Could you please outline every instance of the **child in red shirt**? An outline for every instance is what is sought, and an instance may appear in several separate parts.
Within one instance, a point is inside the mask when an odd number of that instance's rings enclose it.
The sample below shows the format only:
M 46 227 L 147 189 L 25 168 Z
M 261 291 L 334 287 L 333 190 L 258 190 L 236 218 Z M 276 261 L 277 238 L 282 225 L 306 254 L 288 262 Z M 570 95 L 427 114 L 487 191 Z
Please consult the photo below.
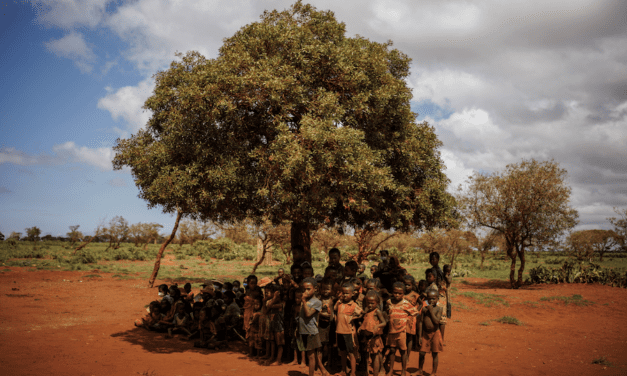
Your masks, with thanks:
M 346 375 L 347 358 L 347 354 L 350 361 L 351 369 L 351 376 L 356 376 L 356 340 L 355 342 L 356 332 L 353 321 L 363 315 L 363 310 L 353 300 L 353 296 L 354 288 L 352 283 L 346 282 L 342 286 L 341 300 L 338 301 L 335 306 L 337 344 L 339 349 L 342 367 L 341 375 Z
M 382 352 L 384 345 L 382 339 L 383 329 L 387 324 L 385 317 L 380 309 L 380 295 L 376 292 L 372 290 L 367 292 L 364 301 L 364 305 L 366 309 L 364 320 L 358 331 L 364 348 L 370 357 L 374 376 L 378 376 L 382 362 Z
M 387 345 L 391 348 L 390 355 L 390 368 L 387 373 L 387 376 L 391 376 L 393 371 L 393 367 L 395 363 L 396 349 L 399 349 L 402 359 L 402 369 L 401 376 L 405 376 L 407 367 L 407 359 L 405 355 L 407 348 L 406 338 L 407 322 L 409 318 L 417 316 L 418 312 L 417 308 L 404 298 L 405 292 L 405 284 L 402 282 L 395 282 L 393 285 L 392 298 L 387 302 L 390 325 L 387 340 Z

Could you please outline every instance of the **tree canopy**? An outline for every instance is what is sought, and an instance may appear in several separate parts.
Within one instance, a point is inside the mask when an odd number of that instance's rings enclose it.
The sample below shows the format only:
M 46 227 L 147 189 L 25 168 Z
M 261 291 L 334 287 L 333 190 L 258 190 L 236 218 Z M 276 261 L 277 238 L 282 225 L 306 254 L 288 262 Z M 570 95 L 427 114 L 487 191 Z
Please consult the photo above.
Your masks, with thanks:
M 524 251 L 529 248 L 540 248 L 555 241 L 567 231 L 577 224 L 578 212 L 569 206 L 571 189 L 565 183 L 567 171 L 553 161 L 540 161 L 533 160 L 524 160 L 520 163 L 507 165 L 504 171 L 490 174 L 476 172 L 470 177 L 468 189 L 460 194 L 461 209 L 472 227 L 485 227 L 498 232 L 504 237 L 508 254 L 512 260 L 510 279 L 513 288 L 520 287 L 525 264 Z M 514 275 L 517 255 L 521 262 L 516 282 Z
M 405 80 L 409 74 L 410 58 L 387 43 L 377 43 L 360 36 L 346 37 L 344 23 L 338 22 L 331 11 L 318 11 L 314 7 L 298 2 L 285 11 L 265 11 L 259 21 L 245 26 L 225 40 L 216 59 L 208 59 L 193 51 L 183 55 L 166 70 L 155 74 L 156 86 L 153 94 L 144 104 L 153 113 L 146 127 L 127 139 L 118 139 L 113 163 L 117 170 L 129 166 L 142 197 L 151 207 L 160 206 L 166 212 L 182 211 L 186 216 L 220 223 L 241 220 L 248 217 L 261 221 L 267 219 L 277 224 L 287 221 L 292 222 L 292 245 L 301 244 L 309 254 L 309 231 L 321 225 L 364 228 L 375 223 L 386 229 L 408 230 L 445 225 L 455 199 L 445 191 L 448 183 L 438 149 L 441 144 L 429 123 L 416 123 L 416 114 L 410 110 L 411 91 Z

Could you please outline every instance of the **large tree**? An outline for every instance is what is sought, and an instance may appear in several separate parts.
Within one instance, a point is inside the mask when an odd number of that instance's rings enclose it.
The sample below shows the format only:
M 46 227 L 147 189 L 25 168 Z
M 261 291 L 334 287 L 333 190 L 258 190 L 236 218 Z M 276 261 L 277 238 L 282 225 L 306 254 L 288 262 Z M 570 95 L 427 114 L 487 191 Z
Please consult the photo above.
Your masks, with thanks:
M 430 125 L 417 122 L 410 108 L 411 91 L 405 80 L 409 74 L 410 58 L 387 43 L 376 43 L 362 37 L 346 37 L 344 23 L 338 22 L 331 11 L 318 11 L 314 7 L 298 2 L 285 11 L 264 12 L 260 21 L 245 26 L 225 40 L 216 59 L 208 59 L 195 52 L 190 52 L 171 64 L 170 69 L 155 74 L 156 88 L 144 105 L 153 113 L 146 127 L 127 139 L 119 139 L 115 148 L 114 168 L 130 167 L 141 196 L 152 206 L 161 206 L 166 213 L 180 209 L 187 216 L 221 223 L 242 220 L 247 217 L 259 220 L 268 219 L 275 224 L 291 222 L 291 245 L 302 245 L 310 256 L 310 231 L 322 225 L 364 228 L 374 222 L 386 229 L 406 230 L 442 225 L 447 219 L 455 200 L 445 191 L 448 183 L 438 149 L 441 144 Z
M 507 165 L 504 171 L 489 174 L 476 172 L 469 178 L 467 191 L 461 192 L 459 199 L 460 207 L 472 227 L 486 227 L 498 232 L 504 237 L 508 256 L 511 258 L 510 281 L 513 288 L 521 287 L 525 263 L 525 250 L 532 248 L 539 249 L 555 242 L 566 232 L 577 224 L 578 212 L 569 206 L 571 189 L 566 184 L 565 180 L 567 172 L 554 161 L 540 161 L 533 160 L 524 160 L 520 163 Z M 517 281 L 515 277 L 516 257 L 520 259 Z

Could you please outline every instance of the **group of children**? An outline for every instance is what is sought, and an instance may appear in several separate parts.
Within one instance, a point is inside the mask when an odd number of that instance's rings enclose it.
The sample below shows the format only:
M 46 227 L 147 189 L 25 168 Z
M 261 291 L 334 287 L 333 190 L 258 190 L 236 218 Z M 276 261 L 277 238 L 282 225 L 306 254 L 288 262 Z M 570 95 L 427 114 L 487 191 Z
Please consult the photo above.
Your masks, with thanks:
M 426 270 L 425 279 L 418 282 L 401 267 L 397 259 L 392 256 L 389 260 L 387 251 L 381 251 L 381 264 L 371 269 L 371 277 L 365 274 L 365 266 L 352 261 L 340 264 L 340 251 L 335 247 L 329 251 L 329 263 L 322 275 L 314 276 L 314 270 L 308 262 L 300 262 L 296 256 L 301 250 L 294 250 L 295 261 L 288 274 L 281 268 L 275 278 L 268 277 L 259 279 L 254 275 L 247 276 L 241 289 L 238 281 L 224 283 L 220 280 L 206 281 L 198 295 L 193 295 L 189 283 L 181 290 L 176 286 L 161 285 L 159 289 L 161 300 L 150 303 L 148 316 L 136 322 L 137 326 L 164 332 L 169 336 L 178 331 L 187 335 L 189 339 L 199 336 L 196 346 L 219 348 L 226 345 L 229 339 L 241 339 L 247 342 L 249 357 L 261 359 L 265 364 L 279 364 L 284 361 L 308 367 L 311 376 L 317 368 L 325 376 L 340 363 L 340 375 L 347 375 L 349 366 L 351 376 L 371 370 L 375 376 L 382 372 L 392 374 L 398 351 L 401 359 L 402 371 L 401 376 L 405 376 L 410 350 L 419 351 L 418 374 L 422 374 L 426 352 L 433 355 L 433 376 L 437 373 L 438 355 L 442 350 L 447 316 L 450 317 L 450 300 L 447 295 L 451 280 L 449 267 L 439 268 L 439 255 L 435 252 L 430 255 L 431 268 Z

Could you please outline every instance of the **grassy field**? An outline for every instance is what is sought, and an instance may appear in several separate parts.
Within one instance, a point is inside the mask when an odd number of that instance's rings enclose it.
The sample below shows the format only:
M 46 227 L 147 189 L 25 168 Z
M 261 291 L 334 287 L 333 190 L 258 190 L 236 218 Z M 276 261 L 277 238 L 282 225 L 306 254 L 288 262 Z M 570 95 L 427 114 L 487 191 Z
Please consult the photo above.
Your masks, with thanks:
M 99 273 L 113 273 L 117 279 L 147 279 L 152 271 L 159 245 L 149 244 L 145 250 L 130 243 L 122 243 L 119 249 L 107 249 L 108 243 L 92 243 L 82 250 L 75 253 L 73 246 L 66 242 L 52 241 L 42 241 L 35 244 L 27 242 L 18 242 L 13 246 L 6 241 L 0 243 L 0 273 L 8 271 L 5 267 L 13 266 L 28 267 L 32 270 L 75 270 L 88 271 L 95 279 Z M 248 244 L 240 245 L 224 239 L 213 242 L 198 242 L 194 245 L 171 245 L 167 250 L 159 272 L 159 278 L 174 281 L 188 281 L 198 284 L 204 279 L 220 276 L 241 280 L 251 272 L 256 252 L 254 248 Z M 457 257 L 454 274 L 457 279 L 467 277 L 508 280 L 511 261 L 502 253 L 488 255 L 484 263 L 484 267 L 480 269 L 480 258 L 478 254 L 473 253 Z M 572 258 L 558 252 L 528 253 L 524 276 L 527 279 L 529 270 L 540 265 L 558 267 Z M 623 272 L 627 269 L 627 259 L 624 254 L 610 254 L 605 257 L 603 262 L 593 261 L 603 267 Z M 428 266 L 428 254 L 417 256 L 417 262 L 409 265 L 403 264 L 413 276 L 419 279 L 424 279 L 424 271 Z M 276 266 L 260 266 L 255 273 L 260 277 L 275 275 L 279 265 L 285 263 L 284 255 L 275 253 Z M 321 273 L 326 265 L 322 254 L 315 251 L 313 263 L 316 273 Z M 450 262 L 447 257 L 443 256 L 440 265 Z M 177 263 L 168 262 L 173 256 Z

